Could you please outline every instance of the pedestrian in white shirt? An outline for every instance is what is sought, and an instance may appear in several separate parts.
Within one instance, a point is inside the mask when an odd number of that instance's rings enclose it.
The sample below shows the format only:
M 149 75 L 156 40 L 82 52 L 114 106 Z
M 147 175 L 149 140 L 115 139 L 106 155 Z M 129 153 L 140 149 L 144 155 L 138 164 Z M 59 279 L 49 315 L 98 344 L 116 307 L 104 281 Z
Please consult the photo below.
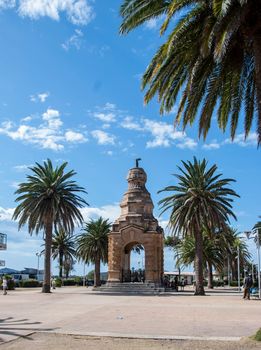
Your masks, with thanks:
M 2 283 L 3 290 L 3 294 L 6 295 L 7 293 L 7 280 L 4 276 L 3 278 Z

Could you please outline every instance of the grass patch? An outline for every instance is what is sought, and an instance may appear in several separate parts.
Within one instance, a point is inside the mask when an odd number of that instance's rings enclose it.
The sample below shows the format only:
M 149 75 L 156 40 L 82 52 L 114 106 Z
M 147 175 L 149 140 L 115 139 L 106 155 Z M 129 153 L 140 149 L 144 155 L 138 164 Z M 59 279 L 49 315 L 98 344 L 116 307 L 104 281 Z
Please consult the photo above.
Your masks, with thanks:
M 261 328 L 260 328 L 253 337 L 254 340 L 256 341 L 260 341 L 261 343 Z

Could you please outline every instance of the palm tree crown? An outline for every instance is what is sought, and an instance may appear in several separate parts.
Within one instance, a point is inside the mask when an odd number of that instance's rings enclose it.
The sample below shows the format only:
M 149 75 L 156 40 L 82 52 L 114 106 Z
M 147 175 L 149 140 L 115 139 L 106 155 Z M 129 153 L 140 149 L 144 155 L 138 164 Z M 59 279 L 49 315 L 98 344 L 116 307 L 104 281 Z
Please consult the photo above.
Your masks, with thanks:
M 258 114 L 257 123 L 258 143 L 261 143 L 261 45 L 261 4 L 259 0 L 237 0 L 233 1 L 223 0 L 143 0 L 124 0 L 120 10 L 124 21 L 120 28 L 120 33 L 126 33 L 152 18 L 165 18 L 161 27 L 161 34 L 165 33 L 170 23 L 174 24 L 165 43 L 158 50 L 147 69 L 143 77 L 142 88 L 148 88 L 145 97 L 145 103 L 149 102 L 157 93 L 161 104 L 160 113 L 171 111 L 177 100 L 182 94 L 175 120 L 177 125 L 182 121 L 184 129 L 188 123 L 192 124 L 200 111 L 199 124 L 199 134 L 206 136 L 211 124 L 211 118 L 218 105 L 217 118 L 219 126 L 223 131 L 230 125 L 233 140 L 238 124 L 240 110 L 244 107 L 244 119 L 245 136 L 249 135 L 256 109 Z
M 18 219 L 19 230 L 23 225 L 27 224 L 30 235 L 35 231 L 37 235 L 41 229 L 44 231 L 45 245 L 45 276 L 43 286 L 43 292 L 50 292 L 50 259 L 52 239 L 52 234 L 53 228 L 61 228 L 65 231 L 71 233 L 77 223 L 81 223 L 83 219 L 79 208 L 89 204 L 77 194 L 81 192 L 86 193 L 84 189 L 80 187 L 71 179 L 76 173 L 73 171 L 65 172 L 66 163 L 54 168 L 51 161 L 49 159 L 42 165 L 36 162 L 36 166 L 30 168 L 33 174 L 27 176 L 27 182 L 21 183 L 15 194 L 17 194 L 16 202 L 21 202 L 16 208 L 13 215 L 13 219 Z
M 111 225 L 108 219 L 104 219 L 101 217 L 96 220 L 90 220 L 90 222 L 86 223 L 82 234 L 78 236 L 77 243 L 77 251 L 78 257 L 86 263 L 95 263 L 95 275 L 94 286 L 100 286 L 100 262 L 107 263 L 108 259 L 108 234 L 110 230 Z
M 184 168 L 178 167 L 180 174 L 173 175 L 178 179 L 178 185 L 169 186 L 158 192 L 171 192 L 171 194 L 160 201 L 161 208 L 163 213 L 168 210 L 171 210 L 169 222 L 173 233 L 177 235 L 194 235 L 196 246 L 195 259 L 196 281 L 196 294 L 204 294 L 203 281 L 203 230 L 207 230 L 208 232 L 212 232 L 226 228 L 228 222 L 230 217 L 236 218 L 232 210 L 232 197 L 237 196 L 236 192 L 227 186 L 235 180 L 231 179 L 222 179 L 220 174 L 216 174 L 217 166 L 214 165 L 208 169 L 206 160 L 198 161 L 194 156 L 194 161 L 182 162 Z

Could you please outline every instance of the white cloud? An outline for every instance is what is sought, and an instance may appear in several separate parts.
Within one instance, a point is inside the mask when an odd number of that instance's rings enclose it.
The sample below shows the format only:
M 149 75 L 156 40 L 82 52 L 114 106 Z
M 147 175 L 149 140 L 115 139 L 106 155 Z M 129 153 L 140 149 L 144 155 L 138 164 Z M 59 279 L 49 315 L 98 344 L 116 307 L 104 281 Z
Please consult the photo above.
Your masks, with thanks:
M 144 127 L 147 132 L 151 133 L 153 139 L 147 142 L 146 146 L 147 148 L 164 147 L 169 147 L 175 143 L 177 147 L 185 149 L 186 148 L 193 149 L 197 146 L 197 142 L 190 138 L 186 136 L 185 132 L 177 131 L 174 129 L 173 125 L 163 122 L 159 122 L 147 119 L 144 119 Z
M 63 123 L 60 118 L 60 113 L 58 110 L 50 109 L 46 109 L 48 110 L 44 113 L 42 115 L 44 121 L 47 121 L 49 129 L 56 130 L 60 128 L 63 124 Z
M 54 118 L 56 118 L 60 116 L 60 112 L 57 110 L 52 109 L 48 108 L 46 112 L 42 113 L 44 114 L 42 115 L 44 120 L 50 120 Z
M 107 102 L 103 108 L 105 110 L 115 110 L 116 109 L 116 105 L 112 103 Z
M 78 50 L 80 50 L 81 47 L 83 42 L 83 33 L 81 30 L 77 29 L 73 32 L 75 33 L 70 37 L 61 45 L 64 50 L 67 51 L 72 48 L 74 48 Z
M 0 207 L 0 221 L 11 221 L 12 219 L 13 214 L 15 209 L 13 208 L 6 208 Z
M 94 12 L 92 8 L 87 0 L 19 0 L 19 4 L 18 11 L 19 15 L 23 17 L 29 17 L 34 20 L 38 19 L 42 17 L 48 17 L 54 20 L 58 21 L 60 18 L 60 13 L 63 12 L 67 15 L 68 20 L 72 23 L 76 25 L 87 25 L 94 17 Z
M 102 127 L 103 129 L 107 129 L 111 127 L 111 125 L 107 123 L 103 124 Z
M 85 142 L 88 140 L 81 133 L 71 130 L 67 130 L 66 132 L 62 129 L 63 123 L 60 117 L 60 112 L 57 110 L 49 108 L 47 111 L 42 114 L 42 123 L 37 126 L 33 126 L 22 124 L 17 127 L 10 121 L 5 122 L 0 125 L 0 133 L 7 136 L 16 141 L 22 141 L 28 144 L 32 144 L 44 149 L 50 149 L 55 151 L 59 151 L 64 149 L 64 144 L 68 142 L 79 143 Z
M 110 123 L 115 123 L 117 120 L 117 116 L 121 111 L 117 109 L 115 104 L 108 102 L 103 106 L 97 106 L 96 109 L 98 111 L 92 112 L 94 111 L 88 111 L 89 115 L 100 121 L 104 122 L 103 126 L 101 126 L 105 129 L 110 127 Z
M 135 122 L 133 117 L 129 116 L 127 116 L 127 118 L 126 116 L 121 124 L 122 127 L 126 129 L 132 130 L 143 131 L 144 129 L 139 123 Z
M 105 129 L 110 127 L 112 122 L 117 123 L 117 126 L 127 130 L 140 132 L 144 136 L 150 136 L 150 138 L 146 143 L 146 148 L 167 147 L 176 146 L 180 148 L 195 149 L 198 145 L 196 141 L 186 135 L 186 133 L 178 130 L 175 130 L 173 125 L 168 123 L 145 118 L 141 118 L 138 120 L 132 116 L 128 115 L 128 111 L 118 109 L 116 105 L 108 102 L 102 107 L 96 107 L 98 112 L 87 111 L 90 115 L 104 122 L 101 128 Z M 115 137 L 107 142 L 107 138 L 108 134 L 99 130 L 93 130 L 92 136 L 100 140 L 98 144 L 114 144 Z M 123 151 L 129 148 L 123 147 L 122 150 Z
M 145 22 L 145 27 L 148 29 L 157 29 L 159 24 L 158 20 L 154 18 L 151 19 Z
M 110 112 L 108 113 L 95 113 L 93 114 L 95 118 L 107 123 L 115 122 L 116 120 L 116 115 L 114 113 Z
M 38 97 L 39 99 L 42 103 L 46 101 L 46 100 L 49 96 L 49 93 L 47 92 L 43 93 L 38 94 Z
M 258 138 L 257 133 L 253 132 L 250 132 L 246 140 L 245 139 L 245 134 L 241 133 L 241 134 L 236 135 L 233 141 L 230 140 L 232 139 L 226 139 L 224 142 L 224 144 L 236 144 L 242 147 L 253 146 L 257 146 L 257 142 Z
M 197 147 L 198 143 L 194 140 L 188 137 L 186 137 L 182 140 L 183 141 L 179 143 L 178 142 L 177 147 L 183 149 L 188 149 L 193 150 Z
M 16 0 L 0 0 L 0 10 L 3 9 L 14 8 L 16 4 Z
M 35 94 L 37 95 L 32 95 L 30 96 L 30 100 L 33 102 L 39 102 L 44 103 L 49 96 L 50 95 L 49 92 L 42 92 L 44 93 Z
M 17 165 L 13 167 L 15 171 L 19 172 L 23 172 L 27 170 L 28 168 L 32 166 L 33 165 L 28 165 L 22 164 L 24 165 Z
M 71 130 L 70 130 L 65 133 L 65 137 L 66 141 L 74 143 L 84 142 L 88 141 L 87 140 L 83 134 L 78 132 L 75 132 Z
M 114 222 L 120 215 L 120 208 L 119 203 L 115 203 L 115 204 L 100 206 L 102 207 L 85 207 L 80 209 L 84 219 L 84 221 L 88 221 L 91 219 L 95 219 L 101 216 L 105 219 L 109 218 L 110 222 Z M 0 221 L 12 221 L 12 218 L 15 208 L 6 208 L 0 207 Z
M 113 205 L 106 205 L 99 208 L 97 207 L 86 207 L 81 209 L 81 212 L 84 218 L 85 223 L 91 219 L 95 219 L 101 216 L 105 219 L 107 219 L 108 218 L 110 222 L 114 222 L 120 215 L 120 207 L 118 203 L 117 203 Z
M 32 116 L 28 116 L 26 117 L 21 119 L 22 122 L 29 122 L 33 119 Z
M 251 132 L 248 136 L 246 140 L 245 138 L 245 134 L 243 133 L 237 134 L 235 137 L 233 141 L 229 138 L 225 139 L 224 141 L 218 142 L 217 140 L 213 140 L 211 143 L 202 145 L 202 148 L 208 150 L 213 150 L 218 149 L 225 145 L 237 145 L 241 147 L 244 147 L 257 146 L 257 142 L 258 136 L 257 138 L 257 133 L 253 132 Z
M 204 144 L 203 147 L 203 149 L 209 150 L 213 150 L 218 149 L 222 146 L 215 140 L 212 141 L 212 142 L 208 144 Z
M 97 141 L 99 145 L 114 145 L 115 143 L 115 136 L 107 133 L 101 130 L 93 130 L 91 133 L 92 135 Z

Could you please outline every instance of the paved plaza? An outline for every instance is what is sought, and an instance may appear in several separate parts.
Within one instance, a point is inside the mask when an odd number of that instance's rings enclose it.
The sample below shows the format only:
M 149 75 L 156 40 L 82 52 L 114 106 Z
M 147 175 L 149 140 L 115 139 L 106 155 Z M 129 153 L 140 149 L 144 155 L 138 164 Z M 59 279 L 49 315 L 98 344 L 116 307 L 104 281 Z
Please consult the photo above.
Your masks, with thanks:
M 90 288 L 78 287 L 63 287 L 55 290 L 50 294 L 42 294 L 39 289 L 18 289 L 14 291 L 9 291 L 8 296 L 0 295 L 1 320 L 0 329 L 0 337 L 2 342 L 12 340 L 20 336 L 24 336 L 37 332 L 45 332 L 82 335 L 168 339 L 225 340 L 234 340 L 254 334 L 261 325 L 261 300 L 244 301 L 241 294 L 220 290 L 203 297 L 194 297 L 191 293 L 169 294 L 152 296 L 104 295 L 92 292 Z

